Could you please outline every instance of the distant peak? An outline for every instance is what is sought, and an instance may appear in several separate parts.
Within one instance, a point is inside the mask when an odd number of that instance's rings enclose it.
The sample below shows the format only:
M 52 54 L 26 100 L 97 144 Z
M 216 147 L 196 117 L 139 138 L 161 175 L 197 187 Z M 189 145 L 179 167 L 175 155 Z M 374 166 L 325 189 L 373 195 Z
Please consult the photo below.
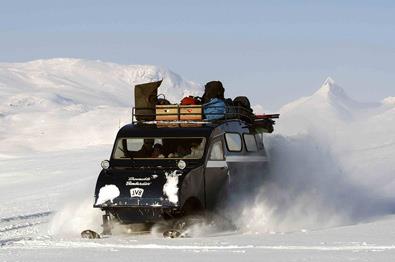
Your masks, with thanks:
M 323 85 L 331 85 L 329 86 L 334 85 L 335 85 L 335 82 L 329 75 L 324 82 Z
M 319 90 L 315 93 L 316 95 L 327 96 L 346 97 L 348 97 L 343 89 L 343 88 L 336 84 L 334 80 L 331 77 L 327 77 L 323 84 L 321 86 Z

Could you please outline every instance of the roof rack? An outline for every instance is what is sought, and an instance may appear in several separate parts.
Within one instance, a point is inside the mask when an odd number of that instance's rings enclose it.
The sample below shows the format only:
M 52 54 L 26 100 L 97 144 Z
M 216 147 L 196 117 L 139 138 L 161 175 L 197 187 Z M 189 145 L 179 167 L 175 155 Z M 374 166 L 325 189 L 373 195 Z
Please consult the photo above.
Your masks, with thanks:
M 273 132 L 273 126 L 276 122 L 272 119 L 278 119 L 280 115 L 278 114 L 264 114 L 256 115 L 252 113 L 252 111 L 244 107 L 238 106 L 212 107 L 210 107 L 211 109 L 215 108 L 219 111 L 212 113 L 204 113 L 201 105 L 198 106 L 194 105 L 189 106 L 177 105 L 162 105 L 155 108 L 145 108 L 133 107 L 132 112 L 132 124 L 154 124 L 159 126 L 184 127 L 192 127 L 201 126 L 207 124 L 219 124 L 231 120 L 241 120 L 260 130 L 260 132 L 266 132 L 270 133 Z

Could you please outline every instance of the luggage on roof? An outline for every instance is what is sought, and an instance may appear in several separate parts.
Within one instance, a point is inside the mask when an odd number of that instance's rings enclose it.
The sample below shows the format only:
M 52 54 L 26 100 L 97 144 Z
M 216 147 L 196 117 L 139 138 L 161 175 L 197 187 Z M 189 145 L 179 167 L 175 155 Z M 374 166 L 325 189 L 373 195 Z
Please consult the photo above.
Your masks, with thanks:
M 179 120 L 179 106 L 177 105 L 156 105 L 156 112 L 155 116 L 156 116 L 155 120 L 160 121 L 175 121 Z
M 144 120 L 149 121 L 155 119 L 155 107 L 158 101 L 157 95 L 157 90 L 161 84 L 162 80 L 159 81 L 136 85 L 135 88 L 135 116 L 137 121 Z
M 184 125 L 189 126 L 194 125 L 201 126 L 202 122 L 216 122 L 231 120 L 241 120 L 265 132 L 272 132 L 274 123 L 273 119 L 278 117 L 278 115 L 254 115 L 249 99 L 245 96 L 239 96 L 233 99 L 228 98 L 224 100 L 224 93 L 225 89 L 220 81 L 210 81 L 205 86 L 205 92 L 202 98 L 194 96 L 188 96 L 183 98 L 179 104 L 172 104 L 166 99 L 164 95 L 158 95 L 158 89 L 163 81 L 159 81 L 142 84 L 135 86 L 135 106 L 132 112 L 133 123 L 139 122 L 148 124 L 169 125 L 181 126 Z
M 211 81 L 205 84 L 205 91 L 203 96 L 202 99 L 204 104 L 208 103 L 211 99 L 216 98 L 220 99 L 224 99 L 224 94 L 225 90 L 221 82 L 219 81 Z
M 233 105 L 235 106 L 244 108 L 251 112 L 252 112 L 252 111 L 249 99 L 245 96 L 240 96 L 236 97 L 233 101 Z
M 156 108 L 156 116 L 155 120 L 160 121 L 200 121 L 202 120 L 202 106 L 200 105 L 157 105 Z
M 204 104 L 204 111 L 205 119 L 209 121 L 222 119 L 226 117 L 225 116 L 226 109 L 224 100 L 218 98 L 214 98 L 209 101 L 209 102 Z
M 185 97 L 181 100 L 180 105 L 200 105 L 201 103 L 201 99 L 200 97 L 192 96 L 187 96 L 189 97 Z
M 166 98 L 164 94 L 159 94 L 161 95 L 158 95 L 157 101 L 157 105 L 169 105 L 171 104 Z M 163 96 L 163 98 L 160 98 L 160 96 Z
M 200 121 L 202 120 L 202 116 L 203 110 L 201 105 L 180 105 L 180 120 L 185 121 Z

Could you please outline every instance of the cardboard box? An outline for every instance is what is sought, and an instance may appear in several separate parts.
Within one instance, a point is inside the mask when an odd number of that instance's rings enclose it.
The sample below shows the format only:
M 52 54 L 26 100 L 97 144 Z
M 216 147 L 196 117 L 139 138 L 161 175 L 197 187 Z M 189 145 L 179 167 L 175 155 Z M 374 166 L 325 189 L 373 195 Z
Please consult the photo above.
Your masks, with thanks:
M 179 105 L 180 115 L 180 120 L 185 121 L 201 121 L 202 119 L 202 111 L 203 113 L 202 106 L 200 105 L 181 105 L 180 107 Z
M 179 120 L 179 106 L 177 105 L 156 105 L 156 120 L 159 121 L 175 121 Z

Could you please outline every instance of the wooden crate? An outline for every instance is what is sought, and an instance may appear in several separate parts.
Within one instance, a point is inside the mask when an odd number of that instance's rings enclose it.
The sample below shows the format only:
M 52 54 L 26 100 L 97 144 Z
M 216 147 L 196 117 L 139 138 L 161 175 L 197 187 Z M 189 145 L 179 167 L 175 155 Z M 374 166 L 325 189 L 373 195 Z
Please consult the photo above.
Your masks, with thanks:
M 177 105 L 156 105 L 156 120 L 159 121 L 175 121 L 179 120 L 179 106 Z
M 185 121 L 201 121 L 202 119 L 202 111 L 203 113 L 202 106 L 200 105 L 182 105 L 179 107 L 180 111 L 180 120 Z

